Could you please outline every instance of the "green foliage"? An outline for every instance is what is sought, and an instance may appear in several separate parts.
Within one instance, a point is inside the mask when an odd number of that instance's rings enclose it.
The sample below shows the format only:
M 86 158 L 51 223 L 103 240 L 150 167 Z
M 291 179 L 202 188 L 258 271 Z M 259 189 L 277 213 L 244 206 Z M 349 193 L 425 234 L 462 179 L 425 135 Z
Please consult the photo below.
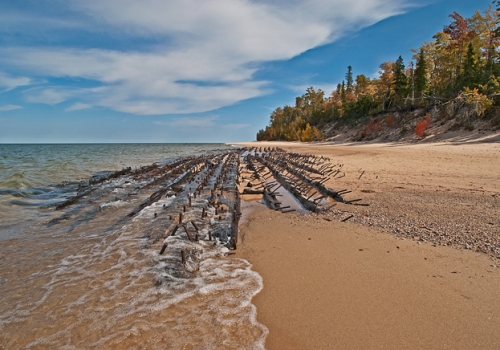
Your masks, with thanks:
M 345 87 L 346 93 L 352 93 L 353 91 L 353 79 L 352 70 L 352 66 L 347 66 L 348 70 L 346 74 L 346 85 Z
M 459 86 L 462 88 L 473 88 L 477 87 L 480 81 L 481 72 L 476 55 L 472 42 L 470 42 L 468 48 L 466 56 L 464 63 L 462 72 L 459 79 Z
M 358 98 L 354 101 L 352 103 L 348 104 L 346 113 L 348 117 L 358 117 L 368 115 L 376 106 L 372 96 L 366 95 Z
M 407 77 L 405 73 L 405 66 L 403 60 L 401 56 L 399 56 L 395 63 L 393 67 L 394 83 L 394 92 L 396 100 L 399 102 L 407 96 L 408 92 L 408 81 Z
M 426 92 L 427 88 L 427 65 L 425 57 L 423 48 L 421 48 L 418 57 L 414 74 L 414 83 L 415 95 L 420 97 Z

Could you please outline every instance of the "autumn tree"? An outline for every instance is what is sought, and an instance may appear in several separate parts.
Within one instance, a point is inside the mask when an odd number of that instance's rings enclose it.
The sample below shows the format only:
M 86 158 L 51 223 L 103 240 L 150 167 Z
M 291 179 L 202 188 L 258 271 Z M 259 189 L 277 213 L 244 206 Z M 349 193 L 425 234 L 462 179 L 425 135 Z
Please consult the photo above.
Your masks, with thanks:
M 377 80 L 378 86 L 377 97 L 380 102 L 381 100 L 381 109 L 384 110 L 390 108 L 392 102 L 391 97 L 393 93 L 394 83 L 394 71 L 393 67 L 395 62 L 388 62 L 381 63 L 379 73 L 379 79 Z
M 450 39 L 449 48 L 452 59 L 452 64 L 454 65 L 455 71 L 452 77 L 450 88 L 452 93 L 455 93 L 457 85 L 456 83 L 461 73 L 461 69 L 463 65 L 463 60 L 469 43 L 476 35 L 475 31 L 470 30 L 467 20 L 455 11 L 453 14 L 449 15 L 453 20 L 449 25 L 444 27 L 443 33 L 448 34 Z
M 356 96 L 358 97 L 366 95 L 371 93 L 370 88 L 371 83 L 369 78 L 362 74 L 356 76 L 356 82 L 354 91 Z
M 477 34 L 473 41 L 474 49 L 479 56 L 483 65 L 480 79 L 482 84 L 487 84 L 492 77 L 499 75 L 498 56 L 498 49 L 500 45 L 500 34 L 498 31 L 498 25 L 500 21 L 500 11 L 493 9 L 492 5 L 489 5 L 487 10 L 484 11 L 482 15 L 480 11 L 476 11 L 472 17 L 468 19 L 469 27 Z

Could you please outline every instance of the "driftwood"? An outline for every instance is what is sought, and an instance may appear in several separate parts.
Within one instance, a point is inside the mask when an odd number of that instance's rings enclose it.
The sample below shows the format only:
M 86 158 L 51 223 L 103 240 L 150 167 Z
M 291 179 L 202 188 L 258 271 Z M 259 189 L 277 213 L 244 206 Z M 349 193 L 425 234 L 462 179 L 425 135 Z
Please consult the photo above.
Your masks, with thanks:
M 352 218 L 353 217 L 355 216 L 352 214 L 351 214 L 345 218 L 340 221 L 343 222 L 344 222 Z
M 164 253 L 168 245 L 167 243 L 164 243 L 159 253 L 161 255 Z
M 263 190 L 259 190 L 247 188 L 246 187 L 243 191 L 243 194 L 263 194 L 264 192 Z

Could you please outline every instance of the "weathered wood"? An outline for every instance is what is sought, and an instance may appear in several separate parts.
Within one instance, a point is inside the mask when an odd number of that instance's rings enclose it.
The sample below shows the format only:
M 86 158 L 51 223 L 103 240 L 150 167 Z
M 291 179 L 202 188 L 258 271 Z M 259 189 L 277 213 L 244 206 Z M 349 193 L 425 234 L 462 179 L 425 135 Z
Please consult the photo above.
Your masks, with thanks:
M 349 204 L 363 200 L 361 199 L 353 199 L 355 200 L 350 200 L 345 202 L 345 204 Z
M 331 177 L 327 177 L 322 180 L 318 182 L 321 184 L 322 184 L 331 179 L 329 178 Z
M 341 220 L 341 222 L 344 222 L 352 218 L 353 217 L 355 216 L 352 214 L 347 217 Z
M 173 230 L 171 234 L 171 236 L 174 236 L 177 231 L 179 227 L 179 225 L 176 225 Z
M 321 195 L 323 196 L 318 197 L 312 201 L 315 203 L 320 200 L 325 198 L 329 196 L 326 195 Z
M 316 194 L 317 194 L 317 191 L 314 191 L 310 196 L 305 199 L 308 200 Z
M 199 228 L 195 222 L 196 221 L 192 220 L 190 221 L 194 228 L 195 228 L 196 232 L 199 232 Z
M 280 185 L 275 188 L 271 193 L 272 194 L 274 194 L 278 189 L 282 187 L 281 183 Z
M 327 210 L 328 210 L 337 205 L 337 203 L 333 203 L 331 204 L 324 208 Z
M 194 241 L 193 240 L 186 224 L 184 224 L 182 225 L 190 241 Z
M 164 255 L 163 254 L 165 251 L 168 245 L 167 243 L 164 243 L 159 253 L 160 255 Z

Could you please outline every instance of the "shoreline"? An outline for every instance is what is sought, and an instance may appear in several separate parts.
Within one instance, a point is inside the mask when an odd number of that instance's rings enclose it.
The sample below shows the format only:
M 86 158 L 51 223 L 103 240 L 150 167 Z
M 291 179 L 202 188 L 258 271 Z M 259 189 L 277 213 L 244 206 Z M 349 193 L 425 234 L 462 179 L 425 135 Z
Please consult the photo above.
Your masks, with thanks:
M 317 215 L 280 214 L 269 210 L 255 209 L 240 226 L 241 237 L 236 255 L 249 261 L 264 280 L 264 289 L 251 301 L 257 308 L 257 320 L 269 328 L 266 349 L 352 349 L 362 348 L 415 349 L 468 349 L 473 348 L 496 349 L 500 340 L 497 330 L 500 326 L 500 301 L 497 296 L 500 285 L 500 274 L 497 259 L 480 252 L 485 242 L 466 224 L 491 226 L 498 238 L 499 221 L 494 216 L 499 207 L 500 179 L 496 173 L 500 151 L 500 144 L 449 145 L 437 144 L 385 145 L 373 144 L 354 146 L 260 142 L 239 144 L 254 147 L 278 147 L 296 152 L 327 156 L 345 164 L 346 176 L 328 184 L 333 188 L 350 188 L 353 197 L 359 196 L 369 203 L 370 207 L 354 211 L 354 220 L 339 222 L 339 214 L 353 209 L 339 203 L 330 213 Z M 415 226 L 423 215 L 428 228 L 417 227 L 415 232 L 399 233 L 382 223 L 408 221 L 408 228 Z M 466 242 L 442 240 L 441 244 L 434 241 L 449 234 L 454 238 L 470 235 L 471 249 L 464 249 Z M 422 237 L 421 231 L 427 232 L 434 222 L 441 231 Z M 463 224 L 452 233 L 446 223 Z M 485 207 L 475 208 L 480 202 L 486 202 Z

